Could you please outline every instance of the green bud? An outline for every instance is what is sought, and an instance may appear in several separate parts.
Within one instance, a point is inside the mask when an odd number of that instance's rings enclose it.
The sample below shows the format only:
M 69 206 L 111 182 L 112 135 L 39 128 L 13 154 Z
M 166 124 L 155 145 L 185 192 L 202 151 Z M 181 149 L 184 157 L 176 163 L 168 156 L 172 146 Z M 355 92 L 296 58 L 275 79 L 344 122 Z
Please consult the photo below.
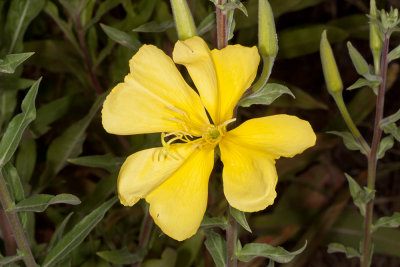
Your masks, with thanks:
M 323 70 L 324 75 L 328 91 L 331 93 L 335 93 L 343 91 L 343 86 L 342 82 L 331 47 L 328 41 L 326 31 L 325 29 L 321 36 L 320 49 L 320 53 Z
M 197 35 L 197 31 L 194 22 L 193 18 L 187 3 L 186 0 L 170 0 L 174 17 L 175 25 L 177 30 L 178 36 L 180 40 L 184 40 Z
M 268 0 L 259 0 L 259 17 L 258 26 L 259 24 L 258 34 L 259 50 L 263 57 L 275 58 L 278 52 L 278 41 L 275 26 L 274 18 L 272 10 Z
M 371 22 L 370 25 L 370 48 L 373 55 L 374 62 L 374 66 L 375 74 L 378 75 L 380 71 L 380 60 L 382 48 L 383 44 L 379 33 L 379 28 L 376 24 Z M 370 17 L 373 19 L 378 19 L 377 12 L 376 4 L 375 0 L 371 0 L 370 3 Z
M 360 75 L 365 75 L 369 73 L 369 68 L 368 64 L 361 54 L 359 53 L 357 49 L 353 47 L 353 45 L 349 42 L 347 42 L 347 44 L 350 56 L 353 63 L 357 71 Z

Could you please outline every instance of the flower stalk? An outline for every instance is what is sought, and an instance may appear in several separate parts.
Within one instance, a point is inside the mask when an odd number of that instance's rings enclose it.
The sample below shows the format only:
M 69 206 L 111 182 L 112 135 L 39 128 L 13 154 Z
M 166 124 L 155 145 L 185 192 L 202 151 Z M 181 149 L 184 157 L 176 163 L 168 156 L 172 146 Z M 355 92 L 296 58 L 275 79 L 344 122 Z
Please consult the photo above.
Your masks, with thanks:
M 33 267 L 37 266 L 34 258 L 28 241 L 26 237 L 17 213 L 13 211 L 7 211 L 12 208 L 13 202 L 8 191 L 6 183 L 0 169 L 0 201 L 5 214 L 12 231 L 15 240 L 19 249 L 22 253 L 24 257 L 23 260 L 27 267 Z
M 228 41 L 227 22 L 227 17 L 225 13 L 218 7 L 216 7 L 216 12 L 217 32 L 217 49 L 221 49 L 228 45 Z M 222 5 L 226 3 L 226 0 L 218 0 L 218 5 Z
M 386 33 L 384 37 L 382 56 L 381 61 L 381 65 L 380 74 L 382 81 L 378 89 L 374 128 L 373 138 L 371 146 L 371 153 L 367 156 L 368 160 L 368 174 L 367 187 L 372 190 L 376 189 L 375 188 L 376 173 L 377 161 L 377 157 L 379 145 L 381 139 L 382 131 L 380 127 L 380 124 L 383 118 L 384 104 L 384 100 L 386 85 L 386 81 L 388 62 L 387 58 L 389 45 L 389 37 Z M 364 235 L 362 255 L 361 264 L 362 267 L 368 267 L 371 247 L 371 234 L 372 236 L 371 228 L 373 215 L 373 211 L 374 199 L 367 203 L 365 220 L 364 225 Z

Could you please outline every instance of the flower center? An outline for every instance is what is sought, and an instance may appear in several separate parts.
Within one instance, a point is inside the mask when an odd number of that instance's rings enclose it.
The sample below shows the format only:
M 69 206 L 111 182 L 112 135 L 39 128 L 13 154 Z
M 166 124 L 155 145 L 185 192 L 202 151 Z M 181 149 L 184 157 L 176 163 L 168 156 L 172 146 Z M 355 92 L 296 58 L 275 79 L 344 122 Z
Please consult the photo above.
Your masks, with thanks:
M 204 129 L 201 138 L 197 138 L 197 139 L 188 133 L 183 131 L 180 131 L 168 133 L 161 133 L 161 142 L 163 147 L 160 151 L 158 155 L 158 160 L 160 161 L 162 157 L 165 158 L 169 156 L 172 158 L 177 160 L 179 158 L 170 150 L 170 146 L 175 142 L 188 143 L 186 144 L 192 143 L 193 145 L 192 149 L 200 148 L 201 149 L 205 146 L 216 146 L 220 141 L 226 132 L 226 126 L 230 123 L 235 121 L 237 119 L 231 119 L 217 126 L 210 124 Z M 167 141 L 165 139 L 169 137 L 171 138 Z

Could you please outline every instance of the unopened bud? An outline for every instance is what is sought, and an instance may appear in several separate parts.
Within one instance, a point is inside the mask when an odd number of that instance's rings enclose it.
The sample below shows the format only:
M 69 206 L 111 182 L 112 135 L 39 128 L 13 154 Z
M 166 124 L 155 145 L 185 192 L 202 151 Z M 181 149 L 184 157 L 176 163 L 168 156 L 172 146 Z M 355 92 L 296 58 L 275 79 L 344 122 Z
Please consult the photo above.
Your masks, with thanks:
M 175 23 L 176 29 L 177 29 L 178 37 L 180 40 L 184 40 L 192 37 L 197 35 L 197 31 L 194 22 L 193 18 L 187 3 L 186 0 L 170 0 L 171 4 Z
M 258 34 L 259 50 L 263 57 L 275 58 L 278 52 L 278 42 L 275 25 L 273 13 L 270 5 L 268 0 L 259 0 L 259 9 L 258 26 L 259 24 Z
M 323 70 L 324 75 L 328 91 L 332 93 L 336 93 L 343 90 L 343 84 L 336 63 L 332 50 L 327 38 L 326 29 L 322 34 L 321 38 L 320 47 L 320 53 Z
M 361 75 L 365 75 L 369 73 L 369 68 L 368 64 L 361 54 L 360 54 L 356 48 L 355 49 L 351 43 L 352 42 L 347 42 L 347 44 L 350 56 L 354 66 L 355 66 L 357 73 Z

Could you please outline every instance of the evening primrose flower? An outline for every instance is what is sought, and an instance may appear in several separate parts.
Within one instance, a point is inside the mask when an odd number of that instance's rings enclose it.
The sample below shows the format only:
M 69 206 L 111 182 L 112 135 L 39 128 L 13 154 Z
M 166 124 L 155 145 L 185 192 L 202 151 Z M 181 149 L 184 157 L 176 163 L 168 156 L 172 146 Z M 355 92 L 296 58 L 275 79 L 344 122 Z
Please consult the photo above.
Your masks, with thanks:
M 261 211 L 273 203 L 276 196 L 275 188 L 277 181 L 275 162 L 280 156 L 291 157 L 314 145 L 316 137 L 309 123 L 294 116 L 284 115 L 277 115 L 248 120 L 233 130 L 227 131 L 227 125 L 234 121 L 233 114 L 236 105 L 243 94 L 251 85 L 256 75 L 260 58 L 256 47 L 249 48 L 238 45 L 230 45 L 220 50 L 210 50 L 205 42 L 198 36 L 176 43 L 173 53 L 173 61 L 159 49 L 151 45 L 143 45 L 130 61 L 130 72 L 125 78 L 124 82 L 117 85 L 108 96 L 103 105 L 102 116 L 103 126 L 107 132 L 120 135 L 143 134 L 161 132 L 162 147 L 148 149 L 135 153 L 127 158 L 120 170 L 117 187 L 120 201 L 123 205 L 132 206 L 143 197 L 150 205 L 150 213 L 157 225 L 169 236 L 179 241 L 190 237 L 196 233 L 206 210 L 207 202 L 209 177 L 214 165 L 214 149 L 219 145 L 223 166 L 223 188 L 226 199 L 232 207 L 247 212 Z M 186 67 L 199 93 L 198 95 L 185 81 L 175 66 L 174 62 Z

